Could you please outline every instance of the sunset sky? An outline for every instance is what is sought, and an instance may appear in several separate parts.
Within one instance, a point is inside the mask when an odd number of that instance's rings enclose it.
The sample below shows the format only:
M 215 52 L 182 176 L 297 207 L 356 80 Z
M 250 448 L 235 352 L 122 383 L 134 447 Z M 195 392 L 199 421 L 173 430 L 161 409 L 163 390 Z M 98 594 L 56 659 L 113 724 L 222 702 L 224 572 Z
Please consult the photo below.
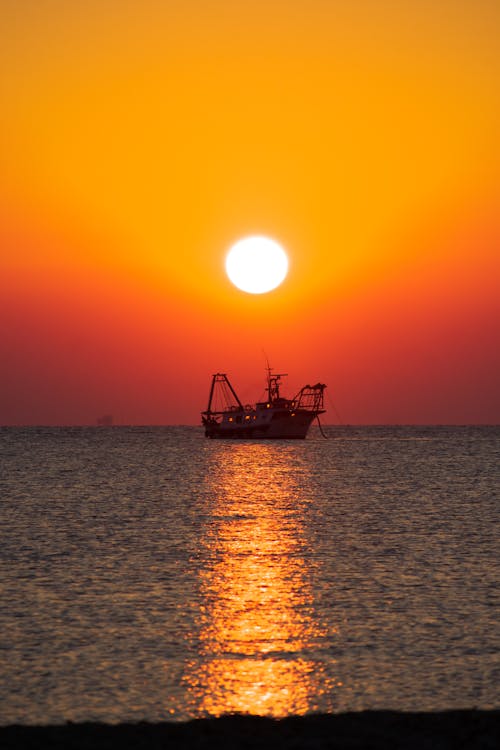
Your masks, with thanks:
M 327 382 L 330 399 L 345 423 L 500 423 L 500 3 L 494 0 L 89 0 L 0 0 L 0 424 L 91 424 L 108 412 L 118 424 L 197 424 L 213 372 L 227 372 L 245 403 L 263 394 L 264 350 L 277 371 L 289 373 L 287 394 L 291 396 L 306 382 Z M 224 257 L 233 242 L 251 233 L 269 236 L 287 248 L 291 267 L 284 284 L 269 294 L 251 295 L 234 288 L 224 272 Z M 338 418 L 331 406 L 323 421 L 335 423 Z

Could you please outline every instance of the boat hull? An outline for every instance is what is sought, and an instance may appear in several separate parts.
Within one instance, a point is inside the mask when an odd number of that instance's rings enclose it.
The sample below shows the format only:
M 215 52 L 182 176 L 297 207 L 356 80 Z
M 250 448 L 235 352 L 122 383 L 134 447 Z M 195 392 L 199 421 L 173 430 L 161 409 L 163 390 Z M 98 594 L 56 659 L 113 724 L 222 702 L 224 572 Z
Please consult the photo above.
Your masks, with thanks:
M 212 439 L 260 440 L 305 439 L 310 426 L 317 415 L 311 412 L 295 413 L 293 418 L 287 411 L 278 417 L 264 424 L 253 423 L 237 425 L 224 423 L 215 425 L 205 425 L 205 436 Z

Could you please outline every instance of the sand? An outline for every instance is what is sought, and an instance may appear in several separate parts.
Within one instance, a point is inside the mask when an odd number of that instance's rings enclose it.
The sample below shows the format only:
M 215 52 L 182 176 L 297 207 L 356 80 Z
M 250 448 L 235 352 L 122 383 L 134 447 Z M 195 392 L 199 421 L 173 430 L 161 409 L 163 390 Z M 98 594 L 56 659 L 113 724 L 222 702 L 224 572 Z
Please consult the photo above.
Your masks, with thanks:
M 404 713 L 385 711 L 291 717 L 279 720 L 250 716 L 230 716 L 179 723 L 141 723 L 113 725 L 87 723 L 37 727 L 21 725 L 0 727 L 0 746 L 3 750 L 52 748 L 60 750 L 105 750 L 109 748 L 154 750 L 182 748 L 205 749 L 269 748 L 275 750 L 292 748 L 346 750 L 365 748 L 371 750 L 442 750 L 469 749 L 495 750 L 500 747 L 500 711 L 463 710 L 431 713 Z

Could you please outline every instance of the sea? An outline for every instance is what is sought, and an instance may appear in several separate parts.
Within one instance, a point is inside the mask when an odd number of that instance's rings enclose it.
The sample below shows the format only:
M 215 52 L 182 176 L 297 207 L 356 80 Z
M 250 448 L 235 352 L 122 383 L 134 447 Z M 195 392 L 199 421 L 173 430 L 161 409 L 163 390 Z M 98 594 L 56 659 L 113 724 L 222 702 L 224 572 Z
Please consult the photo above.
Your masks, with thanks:
M 312 428 L 306 441 L 211 441 L 196 427 L 33 427 L 0 428 L 0 724 L 59 724 L 67 722 L 179 721 L 237 713 L 278 717 L 377 709 L 412 711 L 499 707 L 500 666 L 499 599 L 499 522 L 500 428 L 492 426 L 442 426 L 338 427 Z

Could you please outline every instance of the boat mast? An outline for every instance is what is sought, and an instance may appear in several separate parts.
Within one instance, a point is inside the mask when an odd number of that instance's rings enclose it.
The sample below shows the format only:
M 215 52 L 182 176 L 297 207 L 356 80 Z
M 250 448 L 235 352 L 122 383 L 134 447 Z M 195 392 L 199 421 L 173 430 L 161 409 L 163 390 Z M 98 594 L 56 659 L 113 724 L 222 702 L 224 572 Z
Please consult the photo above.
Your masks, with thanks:
M 209 414 L 212 412 L 211 408 L 216 384 L 220 384 L 218 392 L 224 394 L 226 386 L 228 387 L 230 392 L 241 410 L 243 406 L 226 374 L 222 373 L 217 373 L 213 375 L 209 396 L 208 404 L 206 413 Z
M 211 386 L 209 394 L 208 404 L 206 412 L 208 415 L 211 411 L 211 406 L 214 392 L 215 384 L 217 376 L 218 375 L 214 374 L 212 380 Z
M 279 388 L 280 388 L 281 381 L 280 379 L 287 376 L 287 373 L 276 374 L 272 375 L 272 370 L 266 356 L 267 368 L 267 383 L 268 401 L 271 403 L 276 400 L 280 398 Z
M 223 375 L 223 377 L 228 386 L 240 409 L 243 409 L 243 405 L 240 400 L 235 391 L 232 385 L 227 377 L 227 375 Z

